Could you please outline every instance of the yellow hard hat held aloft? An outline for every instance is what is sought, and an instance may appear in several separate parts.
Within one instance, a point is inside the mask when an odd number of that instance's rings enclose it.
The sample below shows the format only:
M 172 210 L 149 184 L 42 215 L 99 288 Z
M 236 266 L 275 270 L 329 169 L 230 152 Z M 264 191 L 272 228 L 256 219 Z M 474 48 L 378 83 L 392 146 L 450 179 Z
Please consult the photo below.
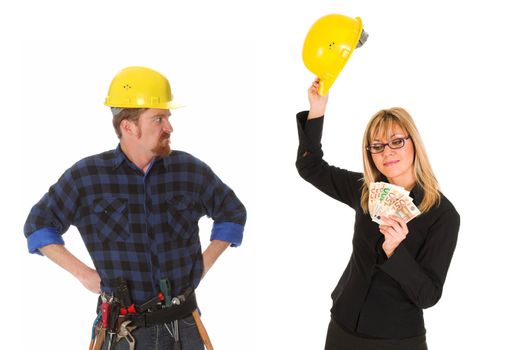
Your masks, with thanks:
M 147 108 L 174 109 L 181 106 L 173 103 L 171 89 L 169 82 L 162 74 L 152 69 L 145 67 L 134 66 L 125 68 L 118 73 L 112 80 L 105 102 L 106 106 L 121 108 Z
M 310 29 L 306 37 L 303 48 L 303 61 L 306 67 L 320 79 L 320 85 L 318 93 L 322 96 L 326 94 L 345 65 L 355 48 L 359 47 L 365 43 L 368 35 L 363 29 L 362 21 L 360 17 L 353 18 L 338 14 L 330 14 L 322 17 L 315 22 Z

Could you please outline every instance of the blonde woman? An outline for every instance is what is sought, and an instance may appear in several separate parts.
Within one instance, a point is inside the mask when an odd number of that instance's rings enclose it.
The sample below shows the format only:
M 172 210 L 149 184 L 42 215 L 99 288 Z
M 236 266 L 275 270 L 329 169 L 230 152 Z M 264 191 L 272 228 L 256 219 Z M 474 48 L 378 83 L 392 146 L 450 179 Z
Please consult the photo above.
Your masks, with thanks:
M 310 111 L 298 113 L 297 118 L 300 143 L 296 165 L 301 177 L 328 195 L 348 205 L 355 210 L 355 220 L 352 255 L 346 269 L 332 294 L 333 303 L 325 350 L 368 349 L 427 349 L 422 309 L 433 306 L 440 299 L 446 276 L 456 244 L 460 220 L 459 215 L 452 204 L 439 190 L 438 183 L 433 173 L 419 133 L 410 115 L 403 108 L 393 108 L 379 111 L 372 117 L 364 133 L 363 144 L 364 173 L 354 172 L 331 166 L 324 161 L 321 146 L 322 127 L 328 96 L 321 96 L 317 93 L 319 84 L 317 79 L 308 90 Z M 368 204 L 369 184 L 380 181 L 401 186 L 410 193 L 421 214 L 407 223 L 396 216 L 382 217 L 383 224 L 379 225 L 370 219 Z

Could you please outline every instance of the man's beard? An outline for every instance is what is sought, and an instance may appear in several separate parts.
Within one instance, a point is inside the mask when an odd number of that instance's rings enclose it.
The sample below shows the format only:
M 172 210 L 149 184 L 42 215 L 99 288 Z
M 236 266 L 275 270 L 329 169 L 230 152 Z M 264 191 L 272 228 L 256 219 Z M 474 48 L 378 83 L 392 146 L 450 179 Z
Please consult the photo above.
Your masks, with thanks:
M 171 152 L 170 143 L 165 141 L 165 140 L 169 140 L 170 136 L 171 135 L 167 133 L 163 133 L 160 138 L 159 141 L 152 151 L 154 154 L 160 157 L 164 157 L 169 156 Z

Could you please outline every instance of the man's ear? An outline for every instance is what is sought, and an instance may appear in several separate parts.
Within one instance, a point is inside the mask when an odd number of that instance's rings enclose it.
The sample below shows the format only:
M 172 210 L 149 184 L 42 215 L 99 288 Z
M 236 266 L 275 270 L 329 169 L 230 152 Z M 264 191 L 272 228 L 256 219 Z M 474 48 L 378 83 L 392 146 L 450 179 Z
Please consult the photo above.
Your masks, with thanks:
M 120 127 L 119 125 L 122 134 L 132 135 L 136 135 L 137 127 L 134 123 L 127 119 L 123 119 L 120 124 Z

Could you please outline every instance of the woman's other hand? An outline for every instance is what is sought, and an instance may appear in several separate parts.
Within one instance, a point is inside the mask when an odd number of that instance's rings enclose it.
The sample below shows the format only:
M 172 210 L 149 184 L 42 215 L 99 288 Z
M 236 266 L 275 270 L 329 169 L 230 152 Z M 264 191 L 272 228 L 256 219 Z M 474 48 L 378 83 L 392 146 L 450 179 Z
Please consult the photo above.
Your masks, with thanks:
M 396 216 L 389 216 L 387 217 L 382 217 L 381 220 L 385 223 L 379 226 L 379 230 L 384 236 L 385 240 L 382 246 L 383 250 L 389 259 L 391 257 L 395 250 L 399 245 L 406 237 L 409 232 L 406 224 L 404 220 Z

